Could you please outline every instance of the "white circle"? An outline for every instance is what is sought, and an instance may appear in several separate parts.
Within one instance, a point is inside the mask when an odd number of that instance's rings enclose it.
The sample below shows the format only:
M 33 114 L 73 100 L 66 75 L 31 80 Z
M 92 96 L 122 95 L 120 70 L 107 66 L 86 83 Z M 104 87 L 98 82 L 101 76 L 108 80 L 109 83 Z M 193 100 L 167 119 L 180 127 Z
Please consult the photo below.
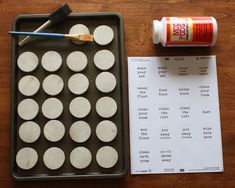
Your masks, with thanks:
M 46 167 L 52 170 L 55 170 L 60 168 L 64 163 L 65 159 L 65 155 L 64 153 L 60 148 L 56 147 L 52 147 L 48 149 L 47 149 L 43 156 L 43 160 Z
M 91 109 L 91 105 L 90 103 L 86 98 L 82 97 L 78 97 L 74 98 L 70 103 L 69 108 L 71 114 L 75 117 L 79 118 L 83 118 L 85 117 L 90 113 Z
M 90 34 L 89 30 L 85 25 L 81 24 L 77 24 L 73 26 L 72 26 L 69 32 L 69 34 Z M 83 41 L 76 41 L 72 40 L 73 43 L 81 45 L 80 44 L 86 43 Z
M 103 72 L 99 74 L 96 78 L 95 83 L 98 90 L 104 93 L 108 93 L 114 90 L 116 86 L 116 79 L 114 75 L 112 73 L 108 72 Z
M 75 51 L 71 53 L 70 53 L 67 58 L 67 66 L 68 66 L 70 70 L 77 72 L 79 72 L 85 69 L 87 65 L 88 60 L 87 59 L 86 55 L 83 52 L 79 51 Z
M 94 57 L 94 62 L 97 68 L 101 69 L 102 70 L 107 70 L 111 68 L 114 64 L 115 60 L 115 56 L 114 55 L 111 51 L 107 50 L 101 50 L 97 52 Z
M 97 125 L 96 130 L 96 134 L 99 139 L 104 142 L 110 142 L 116 137 L 117 133 L 117 129 L 116 125 L 112 122 L 108 120 L 104 120 L 102 121 Z
M 115 100 L 110 97 L 106 97 L 108 96 L 104 97 L 103 97 L 98 100 L 96 104 L 96 110 L 99 115 L 104 118 L 109 118 L 111 117 L 116 113 L 117 109 L 117 105 L 115 101 Z
M 110 43 L 113 39 L 114 38 L 114 34 L 112 28 L 109 28 L 111 27 L 104 25 L 102 25 L 98 27 L 94 30 L 94 34 L 93 32 L 95 42 L 99 44 L 100 45 L 106 45 Z
M 23 95 L 27 96 L 31 96 L 35 95 L 38 91 L 40 87 L 40 83 L 38 79 L 36 77 L 29 75 L 27 75 L 20 79 L 18 86 L 19 90 Z
M 57 118 L 62 114 L 63 110 L 63 105 L 61 101 L 59 99 L 55 98 L 49 98 L 45 100 L 42 105 L 42 111 L 43 115 L 49 119 L 55 119 Z
M 21 101 L 18 106 L 18 113 L 21 118 L 25 120 L 31 120 L 36 117 L 39 111 L 39 107 L 36 101 L 32 99 L 25 99 Z
M 84 97 L 77 97 L 71 101 L 69 105 L 69 110 L 71 114 L 75 117 L 79 118 L 83 118 L 87 116 L 90 113 L 91 109 L 91 103 Z
M 52 74 L 50 75 L 49 75 L 44 79 L 43 84 L 43 88 L 45 92 L 49 95 L 54 96 L 59 94 L 63 90 L 64 84 L 64 83 L 61 77 L 57 75 L 53 74 Z
M 32 52 L 25 52 L 21 54 L 18 58 L 17 62 L 18 66 L 22 71 L 27 72 L 31 72 L 35 70 L 37 68 L 39 60 L 36 54 Z
M 51 141 L 52 142 L 56 142 L 62 139 L 65 133 L 65 128 L 64 126 L 60 121 L 56 120 L 52 120 L 48 121 L 44 127 L 44 134 L 47 140 Z
M 118 155 L 117 151 L 113 148 L 109 146 L 103 146 L 105 147 L 101 147 L 98 151 L 96 155 L 96 159 L 98 164 L 102 167 L 105 168 L 110 168 L 112 167 L 117 163 L 118 159 Z
M 89 86 L 89 81 L 85 75 L 78 73 L 73 75 L 69 78 L 68 83 L 68 87 L 70 91 L 74 94 L 80 95 L 81 94 L 85 93 L 87 90 Z
M 32 148 L 28 147 L 25 147 L 18 151 L 18 152 L 16 156 L 16 162 L 19 168 L 20 167 L 21 169 L 28 170 L 34 167 L 36 164 L 38 160 L 38 155 L 36 151 Z
M 41 131 L 41 130 L 38 124 L 32 121 L 29 121 L 22 123 L 19 129 L 19 136 L 21 139 L 23 141 L 27 143 L 31 143 L 35 142 L 39 138 Z
M 42 60 L 41 60 L 43 68 L 46 70 L 50 72 L 54 72 L 58 70 L 61 67 L 62 63 L 62 59 L 59 53 L 55 51 L 50 51 L 46 52 L 42 57 Z
M 87 148 L 83 147 L 76 147 L 78 148 L 73 149 L 70 155 L 70 161 L 72 165 L 73 166 L 78 169 L 83 169 L 87 167 L 91 163 L 92 157 L 91 153 L 90 152 Z
M 76 121 L 78 122 L 74 122 L 70 128 L 69 133 L 72 140 L 79 143 L 82 143 L 88 140 L 91 134 L 91 129 L 89 125 L 89 124 L 84 121 Z

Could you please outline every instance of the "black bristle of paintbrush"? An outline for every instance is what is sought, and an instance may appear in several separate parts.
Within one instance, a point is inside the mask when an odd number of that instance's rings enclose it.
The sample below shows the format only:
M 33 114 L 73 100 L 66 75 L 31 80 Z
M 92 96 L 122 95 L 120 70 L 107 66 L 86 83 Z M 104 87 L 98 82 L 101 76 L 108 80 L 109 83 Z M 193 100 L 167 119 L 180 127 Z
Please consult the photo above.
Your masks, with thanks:
M 50 15 L 49 14 L 49 18 L 53 24 L 55 24 L 62 21 L 64 19 L 69 15 L 72 11 L 68 5 L 69 4 L 64 4 L 63 6 L 58 9 Z

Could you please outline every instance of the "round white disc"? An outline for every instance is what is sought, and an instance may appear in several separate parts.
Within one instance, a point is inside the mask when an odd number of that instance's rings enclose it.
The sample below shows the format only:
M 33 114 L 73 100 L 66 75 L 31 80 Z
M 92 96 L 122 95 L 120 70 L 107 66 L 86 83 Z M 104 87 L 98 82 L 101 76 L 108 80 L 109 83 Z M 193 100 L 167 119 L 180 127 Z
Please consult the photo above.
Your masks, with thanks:
M 114 75 L 112 73 L 108 72 L 103 72 L 99 74 L 96 78 L 95 83 L 98 90 L 104 93 L 108 93 L 114 90 L 116 86 L 116 79 Z
M 85 117 L 90 113 L 91 109 L 91 105 L 90 103 L 86 98 L 82 97 L 78 97 L 74 98 L 70 103 L 69 108 L 71 114 L 75 117 L 79 118 L 83 118 Z
M 70 70 L 77 72 L 79 72 L 85 69 L 87 65 L 88 60 L 87 59 L 86 55 L 83 52 L 79 51 L 75 51 L 71 53 L 70 53 L 67 58 L 67 66 L 68 66 Z
M 25 52 L 21 54 L 18 58 L 17 62 L 18 66 L 22 71 L 27 72 L 31 72 L 35 70 L 37 68 L 39 60 L 36 54 L 32 52 Z
M 93 32 L 95 42 L 100 45 L 106 45 L 110 43 L 113 39 L 114 38 L 114 34 L 112 28 L 109 28 L 111 27 L 104 25 L 102 25 L 98 27 L 94 30 L 94 34 Z
M 49 119 L 55 119 L 57 118 L 62 114 L 63 110 L 63 105 L 61 101 L 59 99 L 55 98 L 49 98 L 45 100 L 42 105 L 42 111 L 43 115 Z
M 73 75 L 69 78 L 68 83 L 68 87 L 71 92 L 78 95 L 82 94 L 86 92 L 89 86 L 89 81 L 85 75 L 78 73 Z
M 25 76 L 19 81 L 18 88 L 21 93 L 26 96 L 31 96 L 35 95 L 38 91 L 40 87 L 40 83 L 38 79 L 35 77 L 30 75 L 26 75 L 28 76 Z
M 18 113 L 21 118 L 25 120 L 31 120 L 36 117 L 39 111 L 39 107 L 37 103 L 37 102 L 32 99 L 25 99 L 21 101 L 18 106 Z
M 28 121 L 26 122 L 25 122 L 20 126 L 19 131 L 19 136 L 21 139 L 23 141 L 27 143 L 31 143 L 35 142 L 39 138 L 41 131 L 41 130 L 38 124 L 32 121 Z
M 25 147 L 18 151 L 18 152 L 16 156 L 16 162 L 19 168 L 20 167 L 21 169 L 28 170 L 34 167 L 36 164 L 38 160 L 38 155 L 36 151 L 32 148 L 28 147 Z
M 70 161 L 72 165 L 73 166 L 78 169 L 83 169 L 87 167 L 91 163 L 92 157 L 91 153 L 90 152 L 87 148 L 83 147 L 76 147 L 78 148 L 73 149 L 70 155 Z
M 111 51 L 107 50 L 101 50 L 97 52 L 94 57 L 94 62 L 97 68 L 101 69 L 102 70 L 107 70 L 111 68 L 114 64 L 115 60 L 115 56 L 114 55 Z
M 99 115 L 104 118 L 109 118 L 111 117 L 116 113 L 117 109 L 117 105 L 115 101 L 115 100 L 110 97 L 103 97 L 99 99 L 96 104 L 96 110 Z
M 89 30 L 85 25 L 81 24 L 77 24 L 73 26 L 72 26 L 69 32 L 69 34 L 90 34 Z M 85 43 L 82 41 L 74 41 L 72 40 L 73 43 L 78 44 L 80 44 L 78 45 Z
M 50 72 L 54 72 L 58 70 L 61 67 L 62 63 L 62 59 L 59 53 L 55 51 L 50 51 L 46 52 L 42 57 L 42 60 L 41 60 L 43 68 L 46 70 Z
M 46 167 L 52 170 L 55 170 L 60 168 L 64 163 L 65 159 L 65 155 L 64 153 L 60 148 L 56 147 L 52 147 L 48 149 L 47 149 L 43 156 L 43 161 Z
M 101 147 L 98 151 L 96 155 L 96 159 L 98 164 L 102 167 L 105 168 L 110 168 L 112 167 L 117 163 L 118 159 L 118 155 L 117 151 L 113 148 L 109 146 L 103 146 L 105 147 Z
M 52 120 L 48 121 L 44 127 L 44 134 L 47 140 L 51 141 L 52 142 L 56 142 L 62 139 L 65 133 L 65 128 L 64 126 L 60 121 L 56 120 Z
M 108 120 L 104 120 L 102 121 L 97 125 L 96 130 L 96 134 L 99 139 L 104 142 L 110 142 L 116 137 L 117 133 L 117 129 L 116 125 L 112 122 Z
M 74 122 L 70 128 L 69 133 L 72 140 L 76 142 L 80 143 L 84 142 L 88 140 L 91 134 L 91 129 L 89 125 L 89 124 L 84 121 L 76 121 L 78 122 Z
M 45 92 L 49 95 L 53 96 L 57 95 L 63 90 L 64 84 L 64 83 L 61 77 L 57 75 L 53 74 L 52 74 L 50 75 L 49 75 L 44 79 L 43 84 L 43 88 Z

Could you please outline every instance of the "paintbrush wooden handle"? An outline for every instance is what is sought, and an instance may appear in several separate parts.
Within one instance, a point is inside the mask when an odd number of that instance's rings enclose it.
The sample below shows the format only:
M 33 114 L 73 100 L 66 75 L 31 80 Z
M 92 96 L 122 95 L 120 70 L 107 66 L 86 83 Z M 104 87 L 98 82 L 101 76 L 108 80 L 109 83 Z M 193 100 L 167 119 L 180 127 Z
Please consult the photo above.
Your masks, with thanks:
M 36 36 L 40 37 L 40 36 L 44 37 L 57 38 L 64 38 L 65 35 L 64 34 L 56 33 L 48 33 L 32 32 L 22 32 L 14 31 L 10 31 L 9 34 L 14 35 L 21 35 L 32 36 Z
M 15 31 L 11 31 L 8 33 L 14 36 L 22 35 L 31 36 L 41 37 L 58 38 L 65 38 L 77 41 L 93 41 L 93 35 L 87 34 L 68 34 L 52 33 L 45 33 L 41 32 L 43 33 L 37 32 L 21 32 Z

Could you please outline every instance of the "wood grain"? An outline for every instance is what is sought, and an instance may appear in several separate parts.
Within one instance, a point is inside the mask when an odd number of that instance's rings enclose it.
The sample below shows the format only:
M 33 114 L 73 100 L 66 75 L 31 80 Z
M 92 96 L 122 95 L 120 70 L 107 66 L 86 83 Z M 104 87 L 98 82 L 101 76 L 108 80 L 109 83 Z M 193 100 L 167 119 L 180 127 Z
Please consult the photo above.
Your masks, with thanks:
M 235 78 L 235 55 L 234 51 L 235 47 L 235 1 L 231 0 L 149 0 L 108 0 L 85 0 L 67 0 L 74 12 L 101 12 L 99 11 L 119 12 L 123 15 L 125 24 L 125 56 L 149 56 L 180 55 L 204 55 L 213 54 L 217 56 L 219 90 L 223 147 L 224 163 L 225 173 L 186 174 L 166 175 L 142 175 L 131 176 L 129 173 L 124 179 L 102 180 L 84 180 L 44 182 L 27 182 L 21 183 L 12 181 L 9 175 L 9 157 L 10 123 L 10 83 L 11 69 L 10 65 L 11 49 L 11 39 L 7 32 L 11 30 L 13 18 L 19 14 L 50 13 L 64 2 L 60 0 L 0 0 L 1 19 L 0 20 L 0 120 L 0 187 L 8 188 L 13 187 L 35 187 L 33 188 L 41 187 L 45 188 L 55 186 L 58 188 L 63 187 L 131 187 L 135 188 L 146 187 L 175 187 L 173 188 L 181 187 L 185 188 L 192 187 L 212 187 L 216 188 L 225 187 L 229 188 L 235 187 L 235 86 L 234 82 Z M 164 16 L 213 16 L 217 19 L 219 27 L 219 34 L 216 46 L 212 48 L 164 48 L 152 44 L 151 33 L 151 23 L 153 19 L 159 19 Z

